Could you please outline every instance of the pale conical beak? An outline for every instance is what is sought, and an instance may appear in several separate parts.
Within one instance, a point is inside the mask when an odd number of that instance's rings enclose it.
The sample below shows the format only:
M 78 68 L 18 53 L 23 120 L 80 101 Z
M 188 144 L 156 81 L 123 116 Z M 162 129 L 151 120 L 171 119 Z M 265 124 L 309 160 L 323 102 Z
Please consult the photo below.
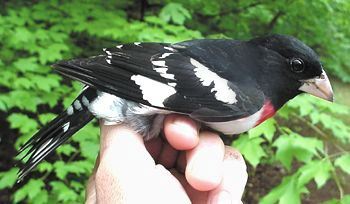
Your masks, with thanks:
M 324 71 L 323 71 L 321 75 L 318 77 L 310 79 L 304 80 L 299 80 L 303 83 L 302 86 L 298 89 L 300 90 L 320 98 L 333 102 L 333 91 L 329 80 L 328 77 Z

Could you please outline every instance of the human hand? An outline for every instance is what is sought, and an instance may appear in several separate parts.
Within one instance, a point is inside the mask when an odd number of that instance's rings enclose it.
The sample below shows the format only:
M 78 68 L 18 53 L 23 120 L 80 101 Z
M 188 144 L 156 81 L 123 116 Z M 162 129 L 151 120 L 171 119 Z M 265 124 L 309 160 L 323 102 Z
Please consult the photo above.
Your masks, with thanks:
M 87 203 L 192 203 L 241 203 L 241 199 L 247 179 L 246 166 L 242 157 L 238 151 L 224 145 L 218 135 L 210 132 L 198 132 L 199 126 L 192 120 L 184 116 L 168 115 L 164 122 L 164 132 L 165 138 L 160 137 L 144 142 L 141 136 L 125 126 L 101 126 L 101 144 L 99 157 L 96 162 L 94 173 L 90 178 L 87 190 Z

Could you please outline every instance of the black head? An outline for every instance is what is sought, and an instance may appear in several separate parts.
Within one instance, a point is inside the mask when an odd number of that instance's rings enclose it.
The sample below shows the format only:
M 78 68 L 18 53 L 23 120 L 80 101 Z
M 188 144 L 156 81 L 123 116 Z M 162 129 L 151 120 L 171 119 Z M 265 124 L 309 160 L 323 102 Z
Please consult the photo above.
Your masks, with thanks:
M 267 76 L 277 75 L 273 78 L 277 80 L 273 92 L 286 92 L 280 95 L 287 96 L 285 99 L 274 99 L 277 100 L 281 100 L 278 105 L 279 107 L 287 101 L 302 92 L 306 92 L 327 100 L 333 100 L 333 93 L 327 76 L 323 69 L 322 65 L 318 56 L 311 48 L 299 40 L 291 36 L 281 35 L 275 35 L 277 34 L 254 39 L 248 42 L 264 47 L 267 51 L 266 59 L 267 63 L 272 65 L 265 69 L 267 70 L 266 75 Z M 277 97 L 281 96 L 274 96 Z

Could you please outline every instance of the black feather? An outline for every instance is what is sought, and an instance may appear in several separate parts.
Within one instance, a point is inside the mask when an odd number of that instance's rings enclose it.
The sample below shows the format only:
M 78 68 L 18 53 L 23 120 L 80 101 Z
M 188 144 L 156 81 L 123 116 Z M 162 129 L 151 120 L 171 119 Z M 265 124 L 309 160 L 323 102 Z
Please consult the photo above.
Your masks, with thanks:
M 27 161 L 22 165 L 20 164 L 17 165 L 21 166 L 20 170 L 18 174 L 18 181 L 22 180 L 32 169 L 36 167 L 38 163 L 44 159 L 58 147 L 89 122 L 93 119 L 93 115 L 88 111 L 87 107 L 82 106 L 81 109 L 74 109 L 74 114 L 69 115 L 66 111 L 62 113 L 49 123 L 47 124 L 20 148 L 19 155 L 27 150 L 28 150 L 25 155 L 21 159 L 21 161 L 28 157 L 29 157 Z M 91 94 L 96 94 L 96 90 L 89 88 L 78 96 L 76 100 L 81 100 L 83 96 L 92 98 Z

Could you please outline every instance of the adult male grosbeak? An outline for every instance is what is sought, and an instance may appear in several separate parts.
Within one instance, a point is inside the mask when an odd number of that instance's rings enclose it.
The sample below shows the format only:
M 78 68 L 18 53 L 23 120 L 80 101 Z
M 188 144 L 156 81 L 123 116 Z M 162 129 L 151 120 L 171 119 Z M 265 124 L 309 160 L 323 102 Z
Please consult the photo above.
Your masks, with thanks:
M 30 149 L 25 156 L 30 156 L 18 175 L 20 180 L 44 158 L 95 117 L 103 119 L 106 124 L 124 123 L 143 136 L 146 140 L 158 135 L 162 127 L 164 116 L 170 113 L 177 113 L 186 115 L 212 129 L 227 134 L 238 134 L 246 131 L 254 127 L 270 117 L 289 100 L 302 92 L 306 92 L 329 101 L 333 101 L 333 92 L 328 78 L 316 53 L 302 42 L 292 37 L 283 35 L 272 35 L 246 41 L 215 39 L 192 40 L 174 44 L 160 43 L 135 43 L 120 45 L 112 48 L 104 49 L 104 54 L 84 59 L 76 59 L 58 62 L 54 66 L 57 71 L 62 74 L 86 84 L 83 90 L 70 107 L 38 132 L 20 150 Z

